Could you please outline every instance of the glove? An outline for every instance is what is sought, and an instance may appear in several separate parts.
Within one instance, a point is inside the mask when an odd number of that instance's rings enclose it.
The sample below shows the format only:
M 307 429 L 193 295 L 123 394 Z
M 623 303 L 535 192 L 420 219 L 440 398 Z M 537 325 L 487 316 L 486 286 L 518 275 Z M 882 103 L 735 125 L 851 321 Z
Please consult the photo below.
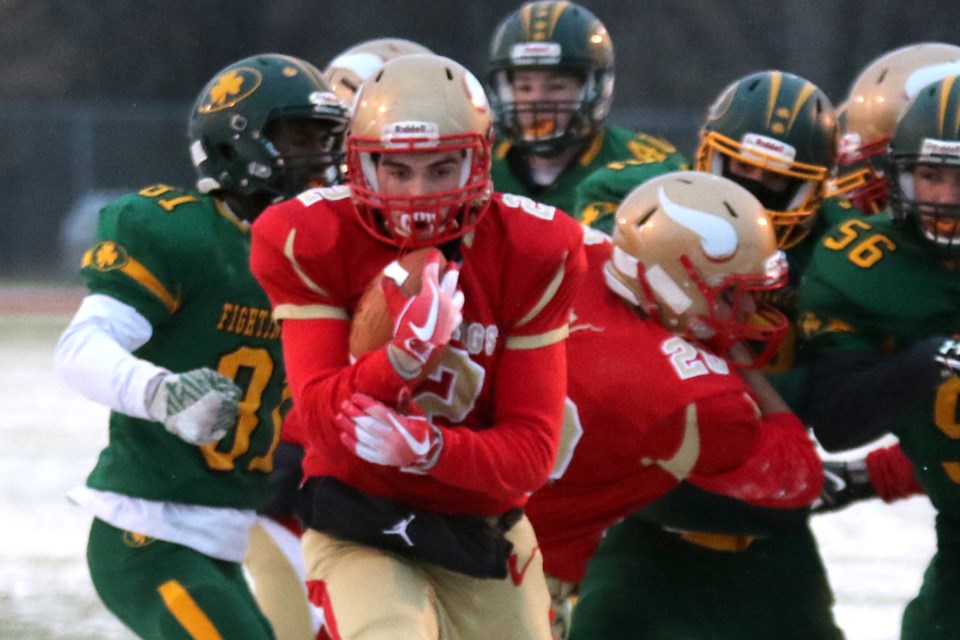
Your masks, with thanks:
M 567 640 L 570 632 L 574 607 L 578 599 L 578 585 L 563 581 L 551 575 L 545 575 L 549 592 L 551 596 L 551 626 L 552 640 Z
M 428 258 L 423 267 L 421 292 L 407 299 L 396 281 L 389 277 L 382 278 L 382 285 L 388 307 L 395 316 L 393 340 L 388 344 L 388 356 L 395 369 L 406 380 L 417 378 L 435 350 L 446 345 L 462 321 L 463 293 L 457 290 L 459 271 L 455 264 L 450 263 L 441 282 L 439 279 L 439 252 Z
M 960 343 L 954 339 L 947 339 L 939 348 L 933 359 L 941 366 L 941 371 L 945 378 L 956 375 L 960 375 Z
M 147 411 L 154 420 L 162 423 L 167 430 L 190 444 L 203 445 L 212 443 L 224 437 L 237 420 L 242 392 L 232 380 L 208 368 L 201 368 L 178 374 L 167 373 L 156 377 L 147 387 L 146 400 Z
M 823 488 L 820 495 L 811 505 L 813 513 L 824 513 L 839 510 L 855 502 L 871 498 L 877 495 L 869 474 L 865 459 L 860 459 L 847 462 L 823 461 L 824 479 Z
M 341 431 L 340 438 L 342 443 L 359 457 L 374 464 L 397 467 L 402 471 L 412 473 L 423 473 L 435 465 L 443 446 L 442 431 L 424 417 L 403 415 L 363 393 L 354 393 L 351 398 L 342 404 L 341 411 L 334 419 Z

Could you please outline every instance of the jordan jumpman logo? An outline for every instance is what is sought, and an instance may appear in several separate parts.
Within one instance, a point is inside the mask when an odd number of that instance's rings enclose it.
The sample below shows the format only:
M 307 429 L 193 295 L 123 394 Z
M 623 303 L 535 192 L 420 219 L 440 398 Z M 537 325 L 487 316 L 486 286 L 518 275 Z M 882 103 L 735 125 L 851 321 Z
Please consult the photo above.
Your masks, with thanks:
M 409 525 L 415 518 L 415 514 L 411 514 L 408 518 L 401 520 L 391 528 L 381 531 L 386 535 L 400 535 L 404 541 L 409 546 L 413 548 L 414 544 L 407 534 L 407 529 Z

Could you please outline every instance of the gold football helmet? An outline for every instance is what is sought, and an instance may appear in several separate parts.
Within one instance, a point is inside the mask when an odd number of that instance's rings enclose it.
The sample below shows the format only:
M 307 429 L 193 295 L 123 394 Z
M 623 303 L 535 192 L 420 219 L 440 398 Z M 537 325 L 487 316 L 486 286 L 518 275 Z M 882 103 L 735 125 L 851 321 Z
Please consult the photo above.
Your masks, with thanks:
M 378 74 L 366 82 L 357 98 L 347 141 L 347 163 L 354 201 L 365 227 L 379 239 L 406 248 L 438 245 L 463 235 L 473 228 L 487 208 L 492 190 L 490 175 L 490 150 L 493 138 L 491 111 L 482 87 L 474 75 L 457 62 L 435 54 L 415 54 L 397 58 L 386 64 Z M 387 194 L 380 190 L 377 174 L 378 163 L 388 154 L 435 153 L 456 151 L 463 160 L 458 187 L 446 191 L 415 195 Z
M 411 54 L 432 53 L 428 48 L 413 41 L 397 38 L 380 38 L 362 42 L 349 48 L 332 59 L 323 72 L 324 78 L 336 95 L 348 105 L 352 105 L 364 81 L 371 77 L 393 58 Z
M 613 254 L 605 269 L 606 284 L 616 293 L 645 312 L 673 332 L 706 345 L 717 355 L 725 357 L 736 343 L 745 343 L 755 354 L 751 367 L 761 367 L 776 351 L 786 334 L 788 321 L 777 309 L 755 298 L 755 293 L 785 286 L 788 273 L 785 255 L 777 246 L 773 225 L 763 205 L 749 191 L 728 179 L 703 172 L 685 171 L 666 174 L 644 183 L 631 192 L 618 208 L 613 236 Z
M 905 46 L 884 54 L 869 64 L 856 78 L 841 109 L 841 134 L 838 178 L 831 183 L 830 194 L 843 193 L 859 208 L 867 213 L 874 213 L 886 207 L 889 195 L 889 184 L 878 161 L 885 153 L 900 114 L 911 98 L 924 87 L 949 75 L 960 73 L 960 46 L 934 42 L 927 42 Z

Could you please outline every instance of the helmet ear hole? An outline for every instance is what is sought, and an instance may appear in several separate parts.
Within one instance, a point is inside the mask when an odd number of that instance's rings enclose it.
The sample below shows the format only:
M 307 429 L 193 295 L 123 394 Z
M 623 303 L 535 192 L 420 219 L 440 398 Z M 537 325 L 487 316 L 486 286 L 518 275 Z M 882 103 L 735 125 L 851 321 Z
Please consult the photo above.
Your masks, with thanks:
M 236 161 L 239 155 L 236 149 L 231 144 L 221 144 L 216 146 L 217 152 L 221 157 L 228 162 L 232 162 Z
M 248 127 L 248 122 L 246 118 L 239 114 L 234 114 L 230 119 L 230 127 L 235 131 L 239 132 L 243 132 Z

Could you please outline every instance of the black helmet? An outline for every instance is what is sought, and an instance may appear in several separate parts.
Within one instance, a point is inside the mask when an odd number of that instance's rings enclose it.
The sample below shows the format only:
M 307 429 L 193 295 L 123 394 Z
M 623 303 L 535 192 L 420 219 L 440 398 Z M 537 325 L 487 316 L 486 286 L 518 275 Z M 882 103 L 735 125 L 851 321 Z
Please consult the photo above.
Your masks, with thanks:
M 191 143 L 191 155 L 198 174 L 197 188 L 202 192 L 221 191 L 251 205 L 253 216 L 268 204 L 297 195 L 302 190 L 317 183 L 330 184 L 339 181 L 343 152 L 343 138 L 348 121 L 348 109 L 329 88 L 318 69 L 303 60 L 279 54 L 262 54 L 235 62 L 217 73 L 198 96 L 191 113 L 188 132 Z M 296 143 L 290 135 L 312 135 L 308 142 Z M 292 146 L 295 152 L 280 150 Z

